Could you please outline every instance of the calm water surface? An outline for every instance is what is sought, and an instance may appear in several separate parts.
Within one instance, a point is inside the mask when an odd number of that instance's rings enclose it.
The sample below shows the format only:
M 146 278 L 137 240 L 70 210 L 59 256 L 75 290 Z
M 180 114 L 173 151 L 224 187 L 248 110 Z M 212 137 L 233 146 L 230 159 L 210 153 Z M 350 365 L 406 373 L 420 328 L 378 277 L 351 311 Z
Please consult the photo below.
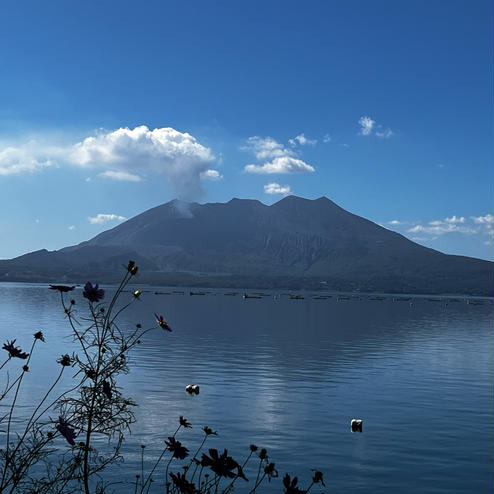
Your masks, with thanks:
M 335 297 L 326 300 L 277 298 L 245 299 L 224 295 L 224 291 L 215 291 L 203 296 L 154 295 L 154 288 L 120 318 L 123 329 L 139 323 L 153 325 L 153 312 L 163 313 L 175 331 L 169 335 L 159 330 L 149 333 L 132 355 L 131 373 L 118 381 L 137 402 L 136 421 L 124 447 L 126 462 L 112 471 L 113 478 L 132 482 L 140 466 L 140 444 L 146 444 L 146 462 L 159 455 L 164 439 L 176 429 L 179 415 L 184 415 L 195 427 L 180 434 L 179 438 L 193 452 L 202 438 L 201 427 L 207 424 L 220 434 L 209 441 L 209 447 L 226 448 L 238 460 L 247 455 L 249 443 L 267 448 L 281 475 L 289 471 L 308 481 L 313 467 L 324 471 L 328 492 L 361 493 L 492 493 L 494 449 L 493 410 L 493 330 L 492 301 L 476 306 L 461 302 L 433 302 L 417 297 L 412 304 L 367 298 L 337 301 Z M 14 338 L 25 349 L 31 344 L 33 332 L 42 329 L 48 342 L 35 354 L 25 384 L 28 397 L 39 395 L 58 370 L 55 359 L 73 348 L 57 295 L 41 285 L 19 284 L 0 284 L 0 338 Z M 364 433 L 352 435 L 349 425 L 351 418 L 363 418 Z M 189 382 L 201 385 L 200 396 L 188 396 L 183 389 Z M 282 492 L 280 480 L 264 487 L 261 492 Z M 82 306 L 83 301 L 80 290 L 73 295 Z M 120 492 L 134 492 L 131 486 L 118 488 Z M 29 404 L 22 400 L 20 411 Z

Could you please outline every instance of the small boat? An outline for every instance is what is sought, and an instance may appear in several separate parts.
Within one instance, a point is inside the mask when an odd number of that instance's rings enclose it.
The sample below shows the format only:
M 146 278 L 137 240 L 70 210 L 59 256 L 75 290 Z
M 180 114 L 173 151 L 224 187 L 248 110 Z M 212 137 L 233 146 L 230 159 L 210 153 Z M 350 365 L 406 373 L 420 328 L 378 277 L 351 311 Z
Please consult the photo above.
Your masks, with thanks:
M 290 299 L 293 300 L 301 300 L 305 298 L 304 296 L 300 295 L 290 295 Z
M 369 300 L 380 301 L 382 301 L 386 299 L 385 297 L 381 296 L 373 296 L 375 297 L 370 297 Z
M 409 302 L 411 299 L 411 297 L 395 297 L 394 296 L 393 301 L 398 302 Z
M 191 296 L 198 295 L 203 296 L 201 295 L 206 295 L 206 292 L 196 292 L 190 291 L 189 294 Z
M 479 300 L 467 300 L 467 304 L 476 306 L 480 305 L 484 305 L 484 302 Z
M 443 300 L 439 298 L 428 298 L 427 301 L 432 302 L 440 302 Z
M 326 300 L 330 297 L 326 296 L 313 296 L 312 299 L 319 300 Z
M 341 295 L 337 297 L 337 301 L 345 301 L 350 300 L 350 297 L 349 296 L 345 296 Z
M 243 296 L 244 299 L 260 299 L 263 298 L 259 295 L 250 294 L 244 293 Z
M 169 292 L 165 292 L 155 291 L 154 294 L 157 295 L 171 295 L 171 293 Z

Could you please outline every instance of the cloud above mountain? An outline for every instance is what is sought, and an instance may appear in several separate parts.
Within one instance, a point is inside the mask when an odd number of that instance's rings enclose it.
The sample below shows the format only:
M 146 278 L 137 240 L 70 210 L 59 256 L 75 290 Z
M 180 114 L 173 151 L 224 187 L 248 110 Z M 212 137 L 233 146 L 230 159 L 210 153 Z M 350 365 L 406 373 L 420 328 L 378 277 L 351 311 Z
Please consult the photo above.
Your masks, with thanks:
M 244 166 L 244 171 L 248 173 L 263 174 L 286 174 L 295 173 L 314 172 L 315 168 L 298 157 L 296 153 L 291 149 L 287 148 L 282 144 L 270 137 L 263 138 L 258 136 L 254 136 L 247 139 L 246 144 L 240 148 L 254 155 L 260 161 L 265 161 L 261 164 L 249 164 Z
M 264 191 L 266 194 L 273 195 L 287 195 L 292 193 L 291 188 L 288 184 L 283 186 L 277 183 L 273 182 L 264 185 Z
M 10 175 L 38 171 L 46 167 L 68 166 L 100 170 L 99 176 L 110 180 L 137 182 L 147 176 L 156 175 L 163 177 L 168 183 L 176 197 L 186 200 L 198 200 L 202 194 L 201 179 L 221 179 L 220 173 L 212 168 L 215 157 L 211 149 L 203 145 L 191 134 L 168 127 L 156 128 L 152 130 L 144 125 L 134 128 L 122 127 L 112 131 L 101 130 L 74 144 L 70 143 L 62 146 L 47 145 L 44 141 L 33 140 L 21 146 L 9 146 L 0 150 L 0 175 Z
M 133 129 L 127 128 L 122 128 L 109 132 L 102 132 L 86 138 L 82 141 L 75 144 L 68 152 L 68 161 L 79 166 L 91 168 L 105 168 L 104 174 L 109 178 L 120 180 L 128 179 L 134 181 L 142 175 L 155 174 L 164 177 L 177 197 L 187 200 L 199 199 L 201 195 L 201 175 L 209 170 L 214 159 L 212 151 L 198 142 L 191 134 L 180 132 L 170 127 L 158 128 L 151 130 L 146 126 L 140 126 Z

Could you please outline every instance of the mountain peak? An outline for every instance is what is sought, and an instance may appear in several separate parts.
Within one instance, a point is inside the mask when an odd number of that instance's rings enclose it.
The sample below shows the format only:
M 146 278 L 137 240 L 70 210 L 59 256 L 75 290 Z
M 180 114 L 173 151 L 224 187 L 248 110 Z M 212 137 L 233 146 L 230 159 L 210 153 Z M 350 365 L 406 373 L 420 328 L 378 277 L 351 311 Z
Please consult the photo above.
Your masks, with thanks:
M 322 280 L 329 289 L 399 292 L 492 294 L 492 262 L 446 255 L 414 243 L 402 236 L 346 211 L 324 196 L 314 199 L 290 195 L 269 206 L 257 200 L 234 198 L 226 203 L 200 204 L 174 200 L 144 212 L 81 244 L 55 252 L 39 251 L 8 261 L 0 261 L 0 281 L 62 278 L 68 271 L 83 279 L 92 272 L 101 280 L 114 280 L 114 274 L 131 258 L 140 264 L 140 282 L 163 284 L 206 284 L 210 286 L 303 287 L 307 289 L 319 288 Z
M 276 208 L 281 207 L 288 207 L 293 208 L 306 207 L 313 208 L 313 207 L 325 209 L 329 207 L 333 207 L 341 209 L 338 205 L 326 197 L 327 196 L 322 196 L 316 199 L 309 199 L 294 195 L 289 195 L 271 205 Z
M 229 202 L 228 200 L 227 204 L 236 203 L 257 203 L 262 204 L 261 201 L 260 201 L 256 199 L 248 199 L 233 197 Z

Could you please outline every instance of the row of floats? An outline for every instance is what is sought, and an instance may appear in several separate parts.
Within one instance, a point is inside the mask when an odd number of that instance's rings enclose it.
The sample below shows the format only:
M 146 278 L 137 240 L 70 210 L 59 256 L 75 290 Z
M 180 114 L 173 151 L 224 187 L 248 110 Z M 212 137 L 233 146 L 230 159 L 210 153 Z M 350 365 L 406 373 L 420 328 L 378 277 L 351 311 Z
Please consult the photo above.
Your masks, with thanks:
M 276 300 L 283 298 L 291 300 L 302 300 L 306 299 L 321 300 L 335 299 L 337 301 L 356 301 L 360 300 L 381 301 L 389 300 L 393 302 L 407 302 L 411 304 L 415 301 L 419 300 L 434 303 L 442 303 L 446 305 L 450 303 L 465 303 L 469 305 L 483 305 L 487 303 L 493 304 L 493 300 L 487 299 L 453 298 L 449 297 L 421 297 L 369 295 L 329 294 L 298 294 L 287 292 L 277 294 L 261 292 L 244 292 L 230 291 L 226 292 L 212 291 L 174 290 L 170 291 L 154 291 L 154 295 L 204 296 L 211 295 L 221 295 L 234 297 L 239 296 L 245 299 L 253 299 L 272 298 Z M 152 292 L 149 290 L 141 290 L 144 292 Z

